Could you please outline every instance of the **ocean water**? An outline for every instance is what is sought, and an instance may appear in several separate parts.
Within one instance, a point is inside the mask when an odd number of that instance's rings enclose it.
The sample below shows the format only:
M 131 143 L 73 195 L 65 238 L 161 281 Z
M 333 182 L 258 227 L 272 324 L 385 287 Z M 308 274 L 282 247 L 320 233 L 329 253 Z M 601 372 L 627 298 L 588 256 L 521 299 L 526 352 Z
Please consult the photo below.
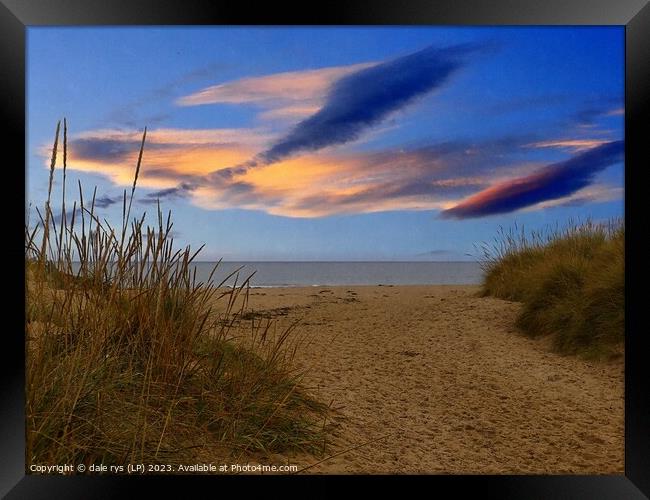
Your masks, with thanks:
M 221 262 L 212 278 L 217 285 L 234 271 L 240 268 L 238 284 L 253 273 L 249 285 L 260 287 L 362 285 L 415 285 L 438 284 L 480 284 L 483 274 L 479 263 L 475 262 Z M 195 262 L 197 280 L 206 282 L 214 266 L 214 262 Z M 233 286 L 234 277 L 226 281 L 226 285 Z

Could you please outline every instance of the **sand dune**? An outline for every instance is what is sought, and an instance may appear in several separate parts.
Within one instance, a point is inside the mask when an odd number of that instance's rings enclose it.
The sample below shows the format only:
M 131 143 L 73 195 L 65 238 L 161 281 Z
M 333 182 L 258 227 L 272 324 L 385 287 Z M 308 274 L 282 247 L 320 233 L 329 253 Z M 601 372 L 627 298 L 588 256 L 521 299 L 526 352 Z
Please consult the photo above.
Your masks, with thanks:
M 441 473 L 445 474 L 536 473 L 608 474 L 624 472 L 624 375 L 622 359 L 611 363 L 589 363 L 574 357 L 563 357 L 551 352 L 545 340 L 531 340 L 515 332 L 513 325 L 519 304 L 496 299 L 476 297 L 476 286 L 371 286 L 252 289 L 249 306 L 263 316 L 276 317 L 280 327 L 301 318 L 300 333 L 309 339 L 297 352 L 296 363 L 308 371 L 304 383 L 325 402 L 332 401 L 338 415 L 334 453 L 353 448 L 304 471 L 310 473 Z M 303 468 L 317 461 L 314 457 L 294 456 L 285 459 Z

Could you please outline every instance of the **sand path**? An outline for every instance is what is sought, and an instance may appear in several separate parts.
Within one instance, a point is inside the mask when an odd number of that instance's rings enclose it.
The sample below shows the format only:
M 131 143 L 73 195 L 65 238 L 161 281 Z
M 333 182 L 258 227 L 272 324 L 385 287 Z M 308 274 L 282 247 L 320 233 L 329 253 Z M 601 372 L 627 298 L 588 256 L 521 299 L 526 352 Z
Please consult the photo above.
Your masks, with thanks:
M 332 401 L 341 417 L 333 452 L 368 443 L 310 468 L 309 473 L 624 473 L 624 374 L 622 361 L 607 363 L 590 363 L 550 352 L 547 342 L 525 338 L 512 327 L 519 305 L 502 300 L 476 297 L 476 286 L 377 286 L 274 289 L 255 289 L 250 292 L 250 308 L 270 311 L 281 326 L 302 318 L 299 331 L 310 339 L 297 353 L 296 364 L 309 370 L 304 383 L 324 401 Z M 303 467 L 317 460 L 312 457 L 290 457 L 290 461 Z

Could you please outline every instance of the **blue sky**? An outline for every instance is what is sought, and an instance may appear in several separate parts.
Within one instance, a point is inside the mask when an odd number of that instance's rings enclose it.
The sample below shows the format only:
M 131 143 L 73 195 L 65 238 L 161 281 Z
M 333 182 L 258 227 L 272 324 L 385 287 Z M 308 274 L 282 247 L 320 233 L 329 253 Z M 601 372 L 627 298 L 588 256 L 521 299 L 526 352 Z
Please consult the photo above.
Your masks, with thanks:
M 130 188 L 143 127 L 149 128 L 134 209 L 136 215 L 146 210 L 153 224 L 156 200 L 172 211 L 177 244 L 206 245 L 200 259 L 251 260 L 466 260 L 477 254 L 475 245 L 491 240 L 500 226 L 522 225 L 531 230 L 587 217 L 597 220 L 623 216 L 624 187 L 623 152 L 624 32 L 623 27 L 493 27 L 471 28 L 411 27 L 286 28 L 180 27 L 76 28 L 30 27 L 27 46 L 28 198 L 33 206 L 42 206 L 46 195 L 49 157 L 57 120 L 67 117 L 69 133 L 69 186 L 80 179 L 88 196 L 96 185 L 100 216 L 116 224 L 120 218 L 122 190 Z

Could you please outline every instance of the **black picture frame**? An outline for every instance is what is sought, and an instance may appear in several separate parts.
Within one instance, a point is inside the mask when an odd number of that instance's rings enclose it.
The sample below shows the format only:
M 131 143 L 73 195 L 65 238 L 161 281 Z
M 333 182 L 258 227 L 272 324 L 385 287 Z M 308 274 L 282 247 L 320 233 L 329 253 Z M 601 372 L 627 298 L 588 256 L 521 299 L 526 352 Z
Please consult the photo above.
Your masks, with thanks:
M 23 257 L 18 242 L 4 265 L 14 274 L 5 286 L 6 321 L 3 325 L 2 406 L 0 433 L 0 494 L 12 498 L 101 498 L 128 497 L 144 485 L 146 495 L 158 495 L 151 489 L 191 496 L 197 480 L 216 494 L 222 494 L 223 486 L 268 488 L 273 483 L 278 495 L 286 495 L 288 489 L 298 488 L 303 494 L 324 493 L 334 485 L 346 488 L 357 481 L 362 488 L 387 484 L 402 489 L 416 486 L 432 493 L 451 486 L 455 497 L 470 492 L 492 498 L 563 498 L 610 499 L 650 497 L 650 390 L 645 385 L 650 369 L 643 346 L 644 326 L 640 315 L 643 299 L 640 269 L 644 218 L 640 215 L 641 177 L 648 167 L 647 136 L 650 78 L 650 7 L 648 0 L 465 0 L 426 1 L 353 0 L 297 6 L 216 0 L 186 0 L 179 2 L 164 0 L 0 0 L 0 96 L 2 100 L 3 144 L 5 195 L 2 199 L 7 227 L 14 238 L 23 238 L 24 222 L 15 218 L 17 186 L 24 186 L 25 178 L 18 166 L 25 161 L 25 27 L 40 25 L 370 25 L 426 24 L 431 25 L 624 25 L 626 45 L 625 124 L 626 326 L 625 357 L 625 476 L 357 476 L 335 476 L 213 477 L 206 476 L 176 477 L 35 476 L 25 474 L 24 439 L 24 336 L 19 311 L 24 311 L 24 267 L 16 263 Z

